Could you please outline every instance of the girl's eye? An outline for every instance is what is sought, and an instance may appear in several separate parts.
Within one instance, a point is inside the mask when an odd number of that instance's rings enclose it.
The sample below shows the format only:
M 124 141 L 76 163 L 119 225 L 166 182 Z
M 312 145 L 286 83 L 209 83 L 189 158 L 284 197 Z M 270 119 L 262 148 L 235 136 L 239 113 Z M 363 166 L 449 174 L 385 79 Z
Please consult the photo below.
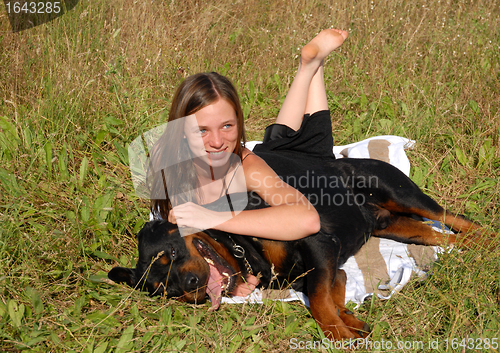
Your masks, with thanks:
M 231 126 L 232 128 L 232 124 L 225 124 L 224 127 L 226 129 L 230 128 Z

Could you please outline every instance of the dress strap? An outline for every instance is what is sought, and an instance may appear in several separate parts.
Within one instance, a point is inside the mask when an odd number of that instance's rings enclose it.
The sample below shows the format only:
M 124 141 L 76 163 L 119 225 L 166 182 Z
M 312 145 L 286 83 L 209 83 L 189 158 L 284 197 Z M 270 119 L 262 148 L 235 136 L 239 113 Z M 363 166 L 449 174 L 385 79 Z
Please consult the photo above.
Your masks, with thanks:
M 219 196 L 219 198 L 223 196 L 224 195 L 228 195 L 228 190 L 235 176 L 238 169 L 242 164 L 243 160 L 251 153 L 249 153 L 239 162 L 234 171 L 229 182 L 230 183 L 226 185 L 226 179 L 224 176 L 223 180 L 223 184 L 221 192 Z

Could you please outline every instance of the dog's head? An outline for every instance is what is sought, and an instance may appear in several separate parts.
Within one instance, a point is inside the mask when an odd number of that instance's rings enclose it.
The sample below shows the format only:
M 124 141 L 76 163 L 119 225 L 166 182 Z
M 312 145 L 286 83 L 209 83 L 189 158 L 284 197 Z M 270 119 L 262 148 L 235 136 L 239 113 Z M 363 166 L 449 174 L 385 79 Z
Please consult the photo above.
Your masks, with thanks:
M 166 221 L 153 221 L 146 224 L 138 235 L 139 259 L 136 268 L 115 267 L 108 274 L 109 278 L 118 283 L 125 283 L 134 288 L 147 291 L 152 295 L 165 295 L 169 298 L 176 298 L 181 301 L 192 303 L 204 303 L 207 294 L 211 298 L 212 309 L 216 309 L 220 303 L 223 292 L 230 295 L 238 285 L 242 284 L 239 265 L 227 248 L 204 232 L 198 232 L 181 238 L 177 226 Z

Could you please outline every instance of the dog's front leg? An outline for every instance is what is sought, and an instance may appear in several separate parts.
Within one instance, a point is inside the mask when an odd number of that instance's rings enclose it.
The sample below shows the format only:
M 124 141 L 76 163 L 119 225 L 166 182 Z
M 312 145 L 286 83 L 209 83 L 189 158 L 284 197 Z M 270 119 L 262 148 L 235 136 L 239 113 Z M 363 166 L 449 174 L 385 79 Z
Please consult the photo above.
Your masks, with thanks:
M 310 309 L 313 316 L 327 337 L 339 340 L 353 338 L 360 338 L 365 335 L 358 328 L 349 326 L 342 320 L 341 315 L 344 315 L 346 310 L 343 303 L 335 304 L 334 297 L 343 298 L 345 295 L 345 286 L 336 285 L 336 278 L 338 267 L 338 256 L 340 252 L 340 243 L 336 237 L 326 236 L 321 233 L 317 234 L 304 239 L 301 243 L 301 251 L 306 268 L 308 272 L 306 277 L 307 285 L 307 294 L 309 298 Z M 335 289 L 340 290 L 344 290 L 344 293 L 334 294 Z
M 345 297 L 346 285 L 347 277 L 345 271 L 339 269 L 336 274 L 335 279 L 333 290 L 333 300 L 339 309 L 340 313 L 340 317 L 349 329 L 362 337 L 366 337 L 370 331 L 369 325 L 355 317 L 354 313 L 349 310 L 345 307 Z

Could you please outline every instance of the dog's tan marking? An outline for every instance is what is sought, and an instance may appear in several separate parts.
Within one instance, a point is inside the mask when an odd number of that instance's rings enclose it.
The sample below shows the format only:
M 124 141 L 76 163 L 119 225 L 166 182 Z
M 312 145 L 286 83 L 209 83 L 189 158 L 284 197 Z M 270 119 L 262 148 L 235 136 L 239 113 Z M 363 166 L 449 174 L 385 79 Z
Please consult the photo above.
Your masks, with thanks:
M 276 269 L 279 271 L 281 267 L 283 261 L 287 255 L 287 252 L 285 248 L 285 244 L 280 242 L 265 240 L 263 240 L 262 243 L 264 253 L 268 261 L 269 262 L 275 265 Z
M 162 256 L 157 260 L 161 263 L 160 264 L 164 265 L 168 265 L 170 261 L 167 257 L 168 256 L 164 255 Z

